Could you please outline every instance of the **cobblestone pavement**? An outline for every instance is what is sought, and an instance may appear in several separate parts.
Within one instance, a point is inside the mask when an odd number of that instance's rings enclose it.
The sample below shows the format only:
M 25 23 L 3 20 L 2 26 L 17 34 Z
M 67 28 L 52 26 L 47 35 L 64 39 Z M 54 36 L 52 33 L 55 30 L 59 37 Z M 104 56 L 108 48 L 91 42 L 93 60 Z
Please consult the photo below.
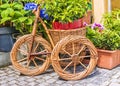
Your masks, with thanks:
M 0 86 L 120 86 L 120 66 L 117 67 L 111 70 L 102 69 L 100 68 L 96 68 L 96 69 L 93 74 L 92 74 L 84 79 L 75 81 L 67 81 L 60 79 L 58 75 L 55 73 L 53 69 L 50 69 L 45 73 L 41 75 L 34 76 L 30 76 L 20 75 L 20 73 L 11 66 L 7 66 L 9 67 L 0 68 Z

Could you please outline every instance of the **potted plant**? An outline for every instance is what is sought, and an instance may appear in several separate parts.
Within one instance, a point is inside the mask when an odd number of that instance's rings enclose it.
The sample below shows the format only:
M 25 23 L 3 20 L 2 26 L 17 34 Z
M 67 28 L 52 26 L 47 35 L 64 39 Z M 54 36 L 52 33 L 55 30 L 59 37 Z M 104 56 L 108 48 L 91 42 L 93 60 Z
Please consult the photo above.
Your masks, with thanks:
M 24 8 L 23 3 L 19 1 L 15 1 L 11 2 L 7 1 L 7 2 L 2 3 L 2 5 L 0 5 L 0 26 L 2 27 L 6 26 L 4 27 L 16 27 L 14 28 L 20 31 L 20 33 L 24 34 L 30 32 L 32 28 L 31 25 L 33 22 L 34 16 L 32 16 L 32 12 L 27 10 L 28 11 L 24 10 Z
M 44 3 L 42 4 L 42 8 L 45 8 L 46 9 L 46 13 L 51 17 L 52 25 L 54 29 L 73 29 L 77 28 L 82 27 L 82 19 L 84 16 L 87 10 L 88 4 L 87 5 L 87 0 L 66 0 L 68 1 L 64 0 L 60 1 L 62 0 L 49 0 L 51 1 L 47 0 L 44 0 Z
M 13 38 L 13 34 L 19 31 L 19 33 L 24 34 L 30 32 L 32 27 L 31 26 L 31 25 L 33 21 L 33 15 L 32 17 L 28 16 L 31 15 L 32 12 L 28 11 L 25 11 L 23 8 L 23 3 L 19 1 L 7 0 L 1 0 L 0 3 L 0 42 L 1 40 L 0 45 L 0 51 L 1 57 L 5 57 L 4 58 L 0 58 L 0 63 L 3 63 L 0 66 L 3 65 L 4 65 L 8 64 L 9 56 L 9 52 L 10 52 L 13 45 L 15 41 L 14 36 Z
M 96 47 L 98 52 L 98 58 L 99 56 L 98 61 L 98 66 L 104 68 L 111 69 L 115 67 L 120 64 L 119 57 L 118 52 L 119 54 L 118 49 L 120 49 L 120 37 L 117 33 L 116 31 L 112 31 L 108 29 L 104 29 L 102 25 L 94 23 L 92 26 L 93 27 L 87 27 L 87 36 L 93 43 Z

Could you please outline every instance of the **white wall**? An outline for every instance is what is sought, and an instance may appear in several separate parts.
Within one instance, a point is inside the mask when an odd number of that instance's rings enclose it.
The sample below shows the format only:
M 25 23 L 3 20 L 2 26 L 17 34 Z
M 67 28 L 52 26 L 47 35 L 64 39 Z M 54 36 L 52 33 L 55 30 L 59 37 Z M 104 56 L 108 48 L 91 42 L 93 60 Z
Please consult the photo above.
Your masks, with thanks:
M 99 23 L 100 23 L 102 16 L 105 12 L 105 7 L 104 3 L 105 5 L 104 0 L 93 0 L 93 10 L 94 22 Z

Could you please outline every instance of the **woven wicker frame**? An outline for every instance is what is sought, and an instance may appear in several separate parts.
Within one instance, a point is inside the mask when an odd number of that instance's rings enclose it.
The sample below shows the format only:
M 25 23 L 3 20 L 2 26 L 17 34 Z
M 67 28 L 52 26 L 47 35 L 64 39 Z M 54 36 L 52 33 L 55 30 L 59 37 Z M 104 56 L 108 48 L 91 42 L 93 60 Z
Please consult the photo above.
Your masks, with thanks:
M 50 54 L 47 58 L 46 56 L 46 60 L 41 66 L 37 65 L 40 67 L 36 67 L 34 64 L 35 68 L 34 69 L 30 69 L 20 64 L 20 62 L 18 62 L 18 58 L 17 53 L 20 52 L 19 49 L 23 43 L 24 44 L 27 40 L 32 40 L 32 36 L 33 37 L 30 33 L 29 35 L 25 35 L 19 38 L 14 45 L 12 49 L 10 54 L 12 63 L 14 67 L 18 70 L 23 74 L 28 75 L 37 75 L 42 73 L 47 70 L 45 69 L 49 69 L 47 68 L 49 67 L 51 62 L 50 59 Z M 47 41 L 40 36 L 35 36 L 34 42 L 38 42 L 42 44 L 45 48 L 46 49 L 50 52 L 52 51 L 51 46 Z M 28 53 L 30 52 L 27 52 L 23 50 L 24 52 Z M 34 50 L 34 49 L 35 48 L 31 49 Z M 32 60 L 31 61 L 32 63 Z
M 53 50 L 51 55 L 52 61 L 52 65 L 55 70 L 59 75 L 61 77 L 66 80 L 76 80 L 81 79 L 89 75 L 94 69 L 97 63 L 97 58 L 98 60 L 96 48 L 94 46 L 87 38 L 79 36 L 69 36 L 67 37 L 66 37 L 56 44 L 56 45 Z M 62 69 L 61 64 L 59 61 L 60 60 L 59 55 L 60 52 L 63 46 L 64 46 L 70 42 L 78 41 L 79 39 L 79 43 L 81 43 L 85 45 L 89 48 L 91 55 L 89 64 L 85 70 L 75 74 L 73 73 L 74 74 L 69 73 Z
M 50 35 L 55 46 L 57 43 L 58 42 L 65 37 L 69 35 L 75 35 L 73 36 L 77 35 L 82 36 L 86 36 L 86 28 L 84 26 L 83 28 L 79 28 L 70 30 L 53 30 L 51 29 L 47 31 L 49 31 L 49 35 Z

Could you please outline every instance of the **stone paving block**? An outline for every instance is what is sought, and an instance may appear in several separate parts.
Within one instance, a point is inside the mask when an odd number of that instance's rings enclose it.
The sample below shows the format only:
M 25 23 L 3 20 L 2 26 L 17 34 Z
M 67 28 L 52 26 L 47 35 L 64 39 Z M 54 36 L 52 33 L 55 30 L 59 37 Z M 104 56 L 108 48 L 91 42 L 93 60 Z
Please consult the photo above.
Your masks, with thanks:
M 0 84 L 4 84 L 8 82 L 6 80 L 2 80 L 1 82 L 0 80 Z
M 28 82 L 24 81 L 20 81 L 22 82 L 17 82 L 16 84 L 24 86 L 28 84 Z
M 35 81 L 35 79 L 33 78 L 29 78 L 24 81 L 31 82 Z
M 38 76 L 33 77 L 36 79 L 41 79 L 45 76 L 38 75 Z
M 38 86 L 50 86 L 50 84 L 43 82 L 44 83 L 39 83 Z
M 0 86 L 11 86 L 9 84 L 5 83 L 4 84 L 0 84 Z
M 10 81 L 17 79 L 14 77 L 10 77 L 5 80 Z
M 45 81 L 48 83 L 53 83 L 57 80 L 56 79 L 52 79 L 52 78 Z
M 16 80 L 11 80 L 13 81 L 6 82 L 11 85 L 18 83 L 17 82 Z
M 55 83 L 60 85 L 64 83 L 65 83 L 65 81 L 59 80 L 58 79 Z
M 109 86 L 110 82 L 109 81 L 105 81 L 103 84 L 102 82 L 100 86 Z
M 49 76 L 44 76 L 43 79 L 47 80 L 53 77 Z
M 58 84 L 52 83 L 54 84 L 49 84 L 49 86 L 63 86 Z
M 72 84 L 69 84 L 66 83 L 62 84 L 62 86 L 72 86 Z
M 42 79 L 37 80 L 39 79 L 35 80 L 35 81 L 39 83 L 46 82 L 44 81 L 46 80 Z
M 119 79 L 111 79 L 110 82 L 113 83 L 119 83 L 120 81 Z
M 75 85 L 71 85 L 74 86 L 81 86 L 78 84 L 73 84 Z
M 116 83 L 112 83 L 108 86 L 120 86 L 120 84 Z
M 37 86 L 38 83 L 34 82 L 31 82 L 25 85 L 29 86 Z
M 17 84 L 12 84 L 11 86 L 19 86 Z M 9 86 L 10 86 L 10 85 Z
M 108 70 L 99 68 L 97 68 L 97 72 L 95 74 L 91 75 L 88 77 L 81 80 L 73 81 L 67 81 L 60 78 L 57 74 L 58 73 L 52 72 L 47 72 L 43 74 L 35 76 L 30 77 L 32 76 L 19 75 L 21 74 L 17 71 L 12 69 L 12 66 L 3 68 L 0 68 L 0 86 L 15 86 L 13 85 L 22 86 L 110 86 L 108 85 L 115 86 L 120 85 L 120 67 L 116 67 L 116 68 L 112 70 Z M 12 72 L 9 72 L 10 71 Z
M 99 86 L 101 85 L 95 84 L 89 83 L 91 84 L 84 85 L 87 86 Z
M 58 76 L 58 74 L 54 72 L 49 75 L 51 76 Z

